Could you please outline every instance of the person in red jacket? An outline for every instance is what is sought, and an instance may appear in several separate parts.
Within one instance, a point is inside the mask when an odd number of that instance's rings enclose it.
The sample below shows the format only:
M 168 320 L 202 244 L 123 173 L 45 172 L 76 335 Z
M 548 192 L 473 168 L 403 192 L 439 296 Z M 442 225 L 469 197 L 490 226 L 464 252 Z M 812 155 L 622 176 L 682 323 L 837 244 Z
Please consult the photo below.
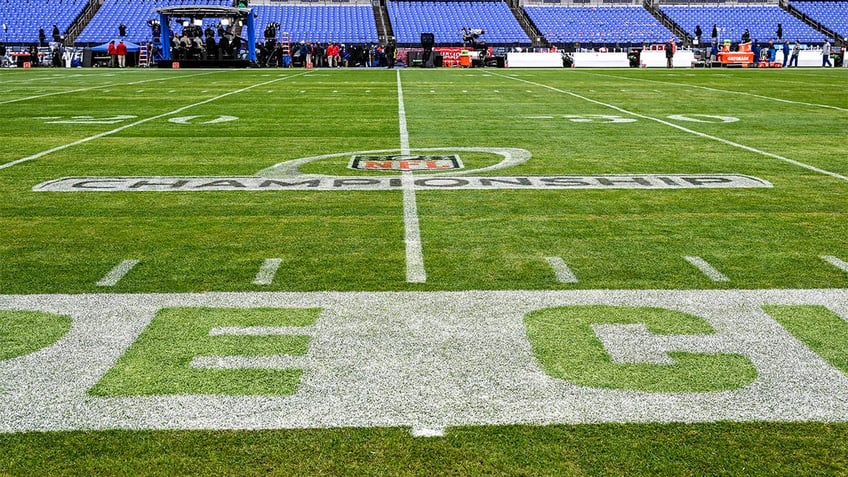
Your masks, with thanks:
M 336 43 L 332 43 L 327 47 L 326 54 L 328 61 L 328 66 L 332 68 L 334 67 L 338 67 L 339 47 Z
M 117 67 L 117 53 L 115 44 L 114 40 L 109 42 L 107 49 L 107 52 L 110 57 L 109 66 L 111 68 Z
M 121 40 L 115 48 L 116 50 L 118 62 L 118 68 L 122 68 L 126 67 L 126 59 L 127 47 L 125 43 Z

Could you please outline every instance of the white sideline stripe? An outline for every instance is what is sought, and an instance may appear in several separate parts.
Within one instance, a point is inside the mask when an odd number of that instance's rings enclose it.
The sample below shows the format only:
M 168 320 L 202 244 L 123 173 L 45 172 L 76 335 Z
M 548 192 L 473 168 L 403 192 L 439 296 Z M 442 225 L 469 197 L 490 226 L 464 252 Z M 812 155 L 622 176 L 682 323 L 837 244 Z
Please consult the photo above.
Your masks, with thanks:
M 253 284 L 260 285 L 269 285 L 272 283 L 276 273 L 283 259 L 275 258 L 269 258 L 264 261 L 253 282 Z
M 492 73 L 493 75 L 549 89 L 567 95 L 632 116 L 659 123 L 702 138 L 708 139 L 764 156 L 775 159 L 800 167 L 825 175 L 833 177 L 844 181 L 848 181 L 848 176 L 843 175 L 822 169 L 814 166 L 748 146 L 715 136 L 697 131 L 657 118 L 630 111 L 623 108 L 586 97 L 573 92 L 568 91 L 540 83 L 534 82 L 519 78 L 504 75 L 496 73 Z
M 307 74 L 307 72 L 287 76 L 222 94 L 218 96 L 192 104 L 178 108 L 172 111 L 147 118 L 104 132 L 63 145 L 55 147 L 45 151 L 0 165 L 0 169 L 4 169 L 21 163 L 26 162 L 88 142 L 97 139 L 112 135 L 127 129 L 158 119 L 179 113 L 188 109 L 206 104 L 223 98 L 232 95 L 275 82 L 300 76 Z
M 559 283 L 577 283 L 578 279 L 564 261 L 561 257 L 546 257 L 547 262 L 553 270 L 556 278 Z
M 836 267 L 843 271 L 848 272 L 848 263 L 834 256 L 821 256 L 821 258 Z
M 445 428 L 420 428 L 416 427 L 411 429 L 411 435 L 414 437 L 444 437 L 445 433 Z
M 192 77 L 195 76 L 212 74 L 212 72 L 206 72 L 202 73 L 181 76 L 174 78 L 161 78 L 136 81 L 123 84 L 113 83 L 102 85 L 63 91 L 48 93 L 26 97 L 0 101 L 0 105 L 31 100 L 46 97 L 81 92 L 115 86 L 134 85 L 149 82 Z
M 421 241 L 419 219 L 418 214 L 414 178 L 411 171 L 401 172 L 401 181 L 403 196 L 403 208 L 405 232 L 406 260 L 406 280 L 410 283 L 426 283 L 426 271 L 424 266 L 423 249 Z M 396 73 L 397 81 L 398 107 L 400 139 L 400 153 L 405 156 L 410 154 L 409 140 L 400 71 L 398 69 Z
M 726 282 L 730 281 L 728 277 L 723 274 L 703 259 L 703 258 L 695 256 L 684 256 L 685 260 L 699 269 L 704 274 L 714 282 Z
M 98 281 L 96 285 L 101 287 L 114 286 L 135 266 L 139 263 L 139 260 L 123 260 L 102 278 Z
M 294 326 L 284 327 L 260 326 L 249 326 L 245 327 L 213 327 L 210 331 L 208 336 L 272 336 L 295 335 L 309 335 L 313 334 L 313 327 L 309 326 L 299 327 Z
M 189 364 L 189 368 L 200 369 L 280 369 L 303 368 L 305 363 L 304 357 L 285 355 L 266 355 L 262 356 L 195 356 Z

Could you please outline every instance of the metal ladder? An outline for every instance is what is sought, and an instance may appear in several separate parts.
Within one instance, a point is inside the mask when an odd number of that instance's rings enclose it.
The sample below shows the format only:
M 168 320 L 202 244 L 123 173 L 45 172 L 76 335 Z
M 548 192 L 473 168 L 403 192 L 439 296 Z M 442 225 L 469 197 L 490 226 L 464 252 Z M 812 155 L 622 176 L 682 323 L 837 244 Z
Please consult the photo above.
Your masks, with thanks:
M 291 50 L 291 36 L 290 32 L 280 32 L 280 42 L 283 52 L 283 57 L 288 56 L 289 58 L 289 66 L 291 66 L 291 57 L 292 59 Z
M 150 63 L 149 52 L 146 44 L 141 44 L 139 50 L 138 67 L 149 67 Z

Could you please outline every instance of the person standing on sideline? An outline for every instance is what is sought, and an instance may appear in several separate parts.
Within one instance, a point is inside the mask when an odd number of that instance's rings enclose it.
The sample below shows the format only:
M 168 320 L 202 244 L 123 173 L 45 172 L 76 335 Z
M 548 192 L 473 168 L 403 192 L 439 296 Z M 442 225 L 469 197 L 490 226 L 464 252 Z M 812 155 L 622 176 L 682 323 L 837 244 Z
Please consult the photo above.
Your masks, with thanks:
M 667 68 L 673 68 L 673 59 L 676 49 L 676 45 L 672 37 L 665 46 L 665 54 L 667 61 Z
M 792 47 L 792 51 L 788 67 L 790 66 L 798 67 L 798 59 L 800 51 L 800 44 L 797 39 Z
M 390 69 L 394 68 L 395 64 L 396 54 L 396 46 L 394 40 L 390 40 L 385 47 L 384 52 L 387 62 L 387 68 Z
M 790 49 L 789 42 L 787 39 L 782 46 L 783 60 L 783 66 L 786 67 L 788 66 L 789 62 Z
M 109 68 L 113 68 L 117 66 L 117 53 L 115 44 L 114 40 L 109 42 L 107 48 L 107 52 L 110 58 L 109 63 Z
M 118 62 L 118 68 L 126 68 L 126 60 L 127 46 L 121 39 L 116 47 L 115 46 Z
M 833 66 L 830 60 L 831 47 L 831 43 L 827 39 L 822 48 L 822 67 L 831 67 Z

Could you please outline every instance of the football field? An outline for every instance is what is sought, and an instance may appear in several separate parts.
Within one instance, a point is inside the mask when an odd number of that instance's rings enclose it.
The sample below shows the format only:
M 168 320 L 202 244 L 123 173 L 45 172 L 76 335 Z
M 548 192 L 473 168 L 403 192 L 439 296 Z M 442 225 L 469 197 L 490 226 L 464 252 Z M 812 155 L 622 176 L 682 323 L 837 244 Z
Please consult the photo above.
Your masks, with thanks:
M 509 69 L 305 70 L 5 70 L 0 72 L 0 445 L 0 474 L 475 474 L 570 475 L 845 474 L 848 465 L 848 68 L 773 70 L 722 69 L 536 70 Z

